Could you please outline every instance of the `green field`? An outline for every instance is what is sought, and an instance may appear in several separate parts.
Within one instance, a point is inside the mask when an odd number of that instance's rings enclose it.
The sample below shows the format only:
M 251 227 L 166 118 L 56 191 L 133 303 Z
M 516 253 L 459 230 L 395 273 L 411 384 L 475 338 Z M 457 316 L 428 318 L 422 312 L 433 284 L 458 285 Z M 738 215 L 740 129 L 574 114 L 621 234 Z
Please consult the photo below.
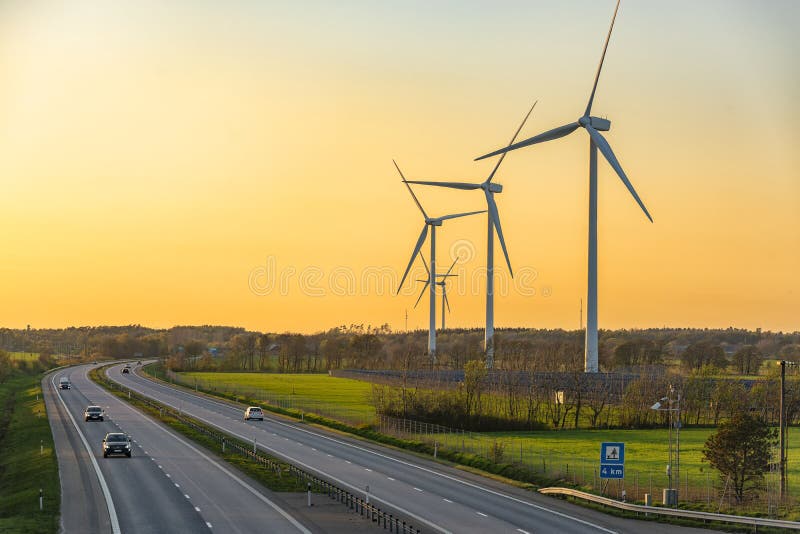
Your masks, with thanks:
M 293 374 L 188 372 L 179 374 L 185 383 L 191 384 L 196 378 L 203 389 L 233 391 L 270 402 L 281 407 L 312 411 L 348 422 L 357 423 L 372 422 L 375 418 L 375 411 L 369 399 L 372 389 L 371 384 L 363 381 L 332 377 L 325 374 Z
M 9 356 L 11 360 L 22 361 L 34 361 L 39 359 L 39 353 L 27 352 L 8 352 Z
M 645 492 L 659 495 L 662 488 L 667 486 L 668 432 L 666 428 L 645 430 L 578 430 L 480 433 L 435 433 L 430 426 L 418 425 L 388 433 L 416 441 L 435 442 L 441 447 L 491 458 L 496 456 L 499 444 L 501 462 L 521 464 L 546 477 L 562 479 L 599 492 L 600 481 L 597 476 L 600 444 L 604 441 L 626 442 L 625 478 L 624 483 L 629 499 L 642 500 Z M 181 382 L 191 386 L 197 379 L 199 387 L 255 398 L 285 408 L 304 410 L 356 425 L 375 421 L 375 412 L 370 402 L 371 383 L 318 374 L 209 373 L 180 373 Z M 712 507 L 722 486 L 719 476 L 702 458 L 703 445 L 714 428 L 684 428 L 681 432 L 680 479 L 682 495 Z M 792 428 L 789 435 L 788 474 L 791 495 L 800 496 L 800 429 Z M 608 491 L 620 491 L 624 484 L 614 482 Z M 766 484 L 777 484 L 777 476 L 767 475 Z

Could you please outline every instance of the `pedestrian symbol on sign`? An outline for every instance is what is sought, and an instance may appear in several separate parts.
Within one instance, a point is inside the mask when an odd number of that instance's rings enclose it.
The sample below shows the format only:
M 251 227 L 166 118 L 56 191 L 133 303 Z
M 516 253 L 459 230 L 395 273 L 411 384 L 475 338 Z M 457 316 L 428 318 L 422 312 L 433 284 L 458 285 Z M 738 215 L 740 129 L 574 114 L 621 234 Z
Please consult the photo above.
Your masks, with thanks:
M 619 447 L 615 446 L 610 446 L 606 448 L 606 460 L 615 461 L 619 460 Z

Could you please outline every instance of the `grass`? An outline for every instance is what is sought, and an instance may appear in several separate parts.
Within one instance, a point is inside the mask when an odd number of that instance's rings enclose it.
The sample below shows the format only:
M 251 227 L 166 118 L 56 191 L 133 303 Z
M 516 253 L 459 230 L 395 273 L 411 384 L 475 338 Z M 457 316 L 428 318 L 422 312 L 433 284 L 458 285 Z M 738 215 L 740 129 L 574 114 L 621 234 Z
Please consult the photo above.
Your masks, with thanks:
M 0 533 L 53 533 L 57 531 L 60 506 L 60 490 L 57 461 L 52 445 L 52 436 L 40 388 L 41 375 L 16 372 L 0 385 L 0 474 Z M 44 511 L 39 511 L 39 488 L 43 490 Z M 40 442 L 44 443 L 43 453 L 40 453 Z
M 599 448 L 602 441 L 622 441 L 626 443 L 625 485 L 630 500 L 641 500 L 646 491 L 658 495 L 667 482 L 668 430 L 662 428 L 641 430 L 582 430 L 468 433 L 432 436 L 413 432 L 407 433 L 393 445 L 423 452 L 432 447 L 434 440 L 447 449 L 440 450 L 440 455 L 454 461 L 524 481 L 542 484 L 568 484 L 597 489 L 600 482 L 594 472 L 599 466 Z M 197 379 L 201 388 L 213 393 L 225 391 L 227 396 L 243 402 L 264 399 L 274 406 L 293 409 L 286 413 L 292 415 L 305 403 L 308 411 L 314 411 L 327 418 L 345 422 L 356 429 L 340 429 L 374 439 L 363 422 L 375 420 L 374 409 L 369 405 L 370 383 L 321 375 L 295 375 L 252 373 L 197 373 L 180 373 L 185 384 Z M 684 428 L 681 432 L 680 482 L 683 496 L 688 496 L 700 506 L 715 507 L 716 494 L 722 486 L 717 472 L 702 460 L 702 448 L 714 428 Z M 792 428 L 789 435 L 788 479 L 790 491 L 800 485 L 800 429 Z M 293 403 L 287 405 L 275 401 L 274 396 L 292 399 Z M 624 486 L 613 483 L 609 492 L 620 491 Z M 359 416 L 353 418 L 339 417 L 342 412 Z M 776 484 L 776 477 L 767 476 L 767 482 Z M 488 465 L 486 458 L 493 458 L 496 465 Z
M 324 374 L 290 374 L 187 372 L 180 375 L 189 383 L 197 379 L 201 386 L 208 390 L 220 390 L 237 391 L 252 398 L 262 398 L 282 407 L 313 411 L 332 418 L 354 423 L 372 422 L 376 416 L 375 410 L 369 400 L 373 385 L 364 381 L 342 378 L 337 378 Z
M 8 352 L 10 359 L 14 361 L 37 361 L 40 355 L 41 354 L 32 352 Z

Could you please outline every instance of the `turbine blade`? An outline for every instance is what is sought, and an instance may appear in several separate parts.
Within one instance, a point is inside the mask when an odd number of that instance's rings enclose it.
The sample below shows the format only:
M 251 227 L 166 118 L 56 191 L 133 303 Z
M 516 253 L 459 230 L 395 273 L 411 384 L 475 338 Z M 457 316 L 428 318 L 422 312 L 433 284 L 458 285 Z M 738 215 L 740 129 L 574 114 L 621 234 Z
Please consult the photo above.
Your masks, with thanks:
M 443 286 L 443 298 L 447 308 L 448 313 L 451 313 L 451 311 L 448 298 L 447 297 L 446 288 L 447 287 Z
M 480 189 L 481 184 L 477 184 L 460 182 L 449 182 L 427 181 L 406 181 L 410 184 L 415 184 L 433 186 L 457 189 L 464 190 L 471 190 Z
M 538 102 L 538 100 L 533 104 L 509 142 L 509 146 L 513 144 L 521 130 L 525 124 L 532 112 Z M 486 181 L 490 183 L 502 163 L 507 153 L 508 152 L 504 152 L 501 157 L 497 162 L 494 168 L 489 176 Z
M 409 191 L 414 201 L 422 213 L 427 220 L 428 217 L 410 186 L 406 180 L 402 172 L 397 164 L 395 160 L 392 160 L 402 179 Z
M 442 277 L 449 277 L 451 272 L 458 260 L 458 258 L 456 258 L 453 262 L 450 267 Z
M 421 291 L 417 300 L 415 303 L 414 308 L 416 308 L 429 285 L 430 281 L 428 279 L 423 287 L 422 291 Z
M 513 279 L 513 269 L 511 266 L 509 257 L 500 222 L 499 214 L 494 197 L 489 191 L 485 191 L 487 202 L 489 209 L 489 216 L 491 217 L 495 230 L 497 234 L 506 260 L 510 273 Z
M 428 226 L 429 225 L 425 224 L 421 232 L 407 267 L 399 285 L 396 294 L 399 294 L 405 280 L 416 257 L 420 250 L 427 236 L 428 230 Z
M 608 162 L 616 172 L 633 197 L 650 221 L 654 222 L 651 216 L 624 172 L 609 144 L 603 136 L 595 129 L 591 125 L 587 125 L 586 129 L 589 133 L 592 139 Z
M 603 64 L 606 53 L 617 14 L 620 2 L 620 0 L 617 0 L 617 2 L 607 36 L 599 64 L 597 70 L 593 86 L 584 116 L 586 117 L 590 116 L 591 109 Z
M 428 267 L 428 265 L 423 255 L 420 255 L 420 257 L 422 261 L 429 278 L 430 278 L 430 271 Z
M 558 127 L 538 135 L 514 144 L 502 149 L 486 154 L 475 159 L 476 161 L 508 152 L 514 150 L 543 142 L 554 140 L 565 136 L 576 130 L 581 125 L 577 122 Z
M 475 211 L 463 213 L 448 215 L 443 216 L 435 219 L 441 221 L 472 215 L 478 214 L 487 212 L 485 210 L 481 210 L 479 211 Z

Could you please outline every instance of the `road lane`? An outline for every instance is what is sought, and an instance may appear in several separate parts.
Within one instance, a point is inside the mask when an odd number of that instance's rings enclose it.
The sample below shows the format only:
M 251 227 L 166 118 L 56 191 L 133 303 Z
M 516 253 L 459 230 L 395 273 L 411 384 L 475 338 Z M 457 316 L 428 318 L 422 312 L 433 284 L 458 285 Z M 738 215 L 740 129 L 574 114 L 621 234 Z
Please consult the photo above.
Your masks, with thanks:
M 117 507 L 123 532 L 221 532 L 244 533 L 263 531 L 266 526 L 274 533 L 311 533 L 308 529 L 286 512 L 264 489 L 232 471 L 221 462 L 209 456 L 196 446 L 112 395 L 89 380 L 86 374 L 91 365 L 67 371 L 74 387 L 62 395 L 73 413 L 81 414 L 88 404 L 97 404 L 104 408 L 107 415 L 105 422 L 80 422 L 91 443 L 96 443 L 101 470 L 106 477 Z M 127 432 L 134 439 L 132 458 L 103 458 L 98 445 L 107 431 Z
M 57 455 L 62 499 L 60 521 L 60 531 L 65 533 L 78 532 L 93 534 L 112 532 L 111 522 L 99 481 L 90 460 L 90 452 L 86 450 L 72 424 L 53 384 L 49 374 L 42 379 L 42 389 Z
M 369 484 L 371 500 L 407 510 L 425 522 L 425 530 L 460 532 L 525 532 L 544 531 L 573 532 L 640 532 L 644 527 L 651 532 L 667 531 L 661 525 L 623 520 L 466 474 L 410 455 L 332 434 L 301 424 L 270 417 L 264 422 L 243 422 L 241 407 L 154 382 L 136 375 L 121 375 L 112 368 L 108 371 L 112 379 L 136 391 L 148 395 L 249 441 L 255 437 L 260 448 L 338 481 L 350 488 L 364 492 Z M 677 527 L 670 526 L 668 531 L 675 531 Z

